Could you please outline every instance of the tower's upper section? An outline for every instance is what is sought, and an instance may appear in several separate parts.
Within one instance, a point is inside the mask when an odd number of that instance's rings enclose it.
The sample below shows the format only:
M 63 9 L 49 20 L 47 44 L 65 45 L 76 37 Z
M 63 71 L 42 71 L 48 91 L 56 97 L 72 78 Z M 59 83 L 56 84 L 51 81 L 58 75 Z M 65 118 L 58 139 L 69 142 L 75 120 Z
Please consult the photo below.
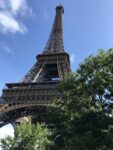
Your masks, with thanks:
M 57 6 L 56 9 L 56 15 L 54 21 L 54 22 L 49 38 L 43 53 L 47 54 L 54 53 L 63 53 L 64 51 L 63 35 L 62 20 L 62 14 L 64 13 L 64 9 L 63 6 L 59 5 L 61 6 Z

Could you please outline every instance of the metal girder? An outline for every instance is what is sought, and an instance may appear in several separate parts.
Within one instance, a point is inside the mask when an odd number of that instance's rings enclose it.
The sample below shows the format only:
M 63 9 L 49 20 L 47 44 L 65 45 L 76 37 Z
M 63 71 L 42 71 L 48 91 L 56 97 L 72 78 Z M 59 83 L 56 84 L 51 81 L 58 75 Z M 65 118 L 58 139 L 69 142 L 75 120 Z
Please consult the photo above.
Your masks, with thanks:
M 61 99 L 63 98 L 63 95 L 57 91 L 57 87 L 59 83 L 67 77 L 69 72 L 71 71 L 70 66 L 70 59 L 69 54 L 68 54 L 64 51 L 63 34 L 62 19 L 62 15 L 64 12 L 63 6 L 57 6 L 56 9 L 56 14 L 54 22 L 49 39 L 43 52 L 43 53 L 37 56 L 37 60 L 36 62 L 30 70 L 19 83 L 8 83 L 7 82 L 6 87 L 8 87 L 3 89 L 2 97 L 0 99 L 0 126 L 2 126 L 10 122 L 13 123 L 20 117 L 24 117 L 30 115 L 32 116 L 32 121 L 36 122 L 39 118 L 39 116 L 46 114 L 49 107 L 52 107 L 53 101 L 55 97 Z

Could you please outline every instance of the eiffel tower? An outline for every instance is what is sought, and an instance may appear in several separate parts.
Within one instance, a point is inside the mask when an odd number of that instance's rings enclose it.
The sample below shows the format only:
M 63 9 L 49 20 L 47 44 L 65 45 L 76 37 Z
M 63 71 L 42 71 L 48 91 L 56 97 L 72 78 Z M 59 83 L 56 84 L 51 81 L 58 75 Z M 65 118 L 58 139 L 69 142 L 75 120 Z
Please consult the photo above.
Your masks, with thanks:
M 63 6 L 60 5 L 56 7 L 56 13 L 53 25 L 48 41 L 42 54 L 37 55 L 36 60 L 36 62 L 30 70 L 24 77 L 22 81 L 17 83 L 6 83 L 6 88 L 3 89 L 1 98 L 0 99 L 0 127 L 1 127 L 9 123 L 14 123 L 20 119 L 18 118 L 23 118 L 26 116 L 30 116 L 31 120 L 35 123 L 38 121 L 43 121 L 43 119 L 49 108 L 52 107 L 52 102 L 53 104 L 54 97 L 62 97 L 62 94 L 57 91 L 57 87 L 60 82 L 65 79 L 70 71 L 71 71 L 70 66 L 70 59 L 69 54 L 64 51 L 63 37 L 62 16 L 63 12 L 64 14 L 64 10 Z

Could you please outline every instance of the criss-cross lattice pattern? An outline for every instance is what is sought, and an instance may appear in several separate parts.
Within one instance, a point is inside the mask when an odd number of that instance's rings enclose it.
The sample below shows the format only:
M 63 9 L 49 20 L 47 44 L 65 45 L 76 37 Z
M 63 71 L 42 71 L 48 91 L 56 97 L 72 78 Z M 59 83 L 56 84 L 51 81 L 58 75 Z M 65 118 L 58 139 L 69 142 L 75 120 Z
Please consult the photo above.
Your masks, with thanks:
M 62 14 L 64 13 L 64 9 L 63 6 L 57 6 L 56 9 L 56 14 L 54 22 L 49 38 L 43 53 L 60 53 L 64 52 L 63 36 L 62 20 Z

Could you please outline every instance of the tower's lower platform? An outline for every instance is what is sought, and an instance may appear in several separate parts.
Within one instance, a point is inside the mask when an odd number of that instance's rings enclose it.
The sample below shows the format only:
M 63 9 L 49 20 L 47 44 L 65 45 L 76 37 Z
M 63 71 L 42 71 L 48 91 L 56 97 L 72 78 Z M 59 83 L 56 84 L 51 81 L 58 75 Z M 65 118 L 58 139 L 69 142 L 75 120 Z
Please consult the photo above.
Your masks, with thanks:
M 2 126 L 8 123 L 14 122 L 21 117 L 28 116 L 33 116 L 34 120 L 32 121 L 34 122 L 38 121 L 38 118 L 40 121 L 40 116 L 41 116 L 45 115 L 48 109 L 48 107 L 51 107 L 54 99 L 57 97 L 61 98 L 63 96 L 57 91 L 57 87 L 59 83 L 59 81 L 44 81 L 46 82 L 41 82 L 35 83 L 37 82 L 27 83 L 10 83 L 6 84 L 7 88 L 2 90 L 4 91 L 3 92 L 0 103 L 0 126 Z

